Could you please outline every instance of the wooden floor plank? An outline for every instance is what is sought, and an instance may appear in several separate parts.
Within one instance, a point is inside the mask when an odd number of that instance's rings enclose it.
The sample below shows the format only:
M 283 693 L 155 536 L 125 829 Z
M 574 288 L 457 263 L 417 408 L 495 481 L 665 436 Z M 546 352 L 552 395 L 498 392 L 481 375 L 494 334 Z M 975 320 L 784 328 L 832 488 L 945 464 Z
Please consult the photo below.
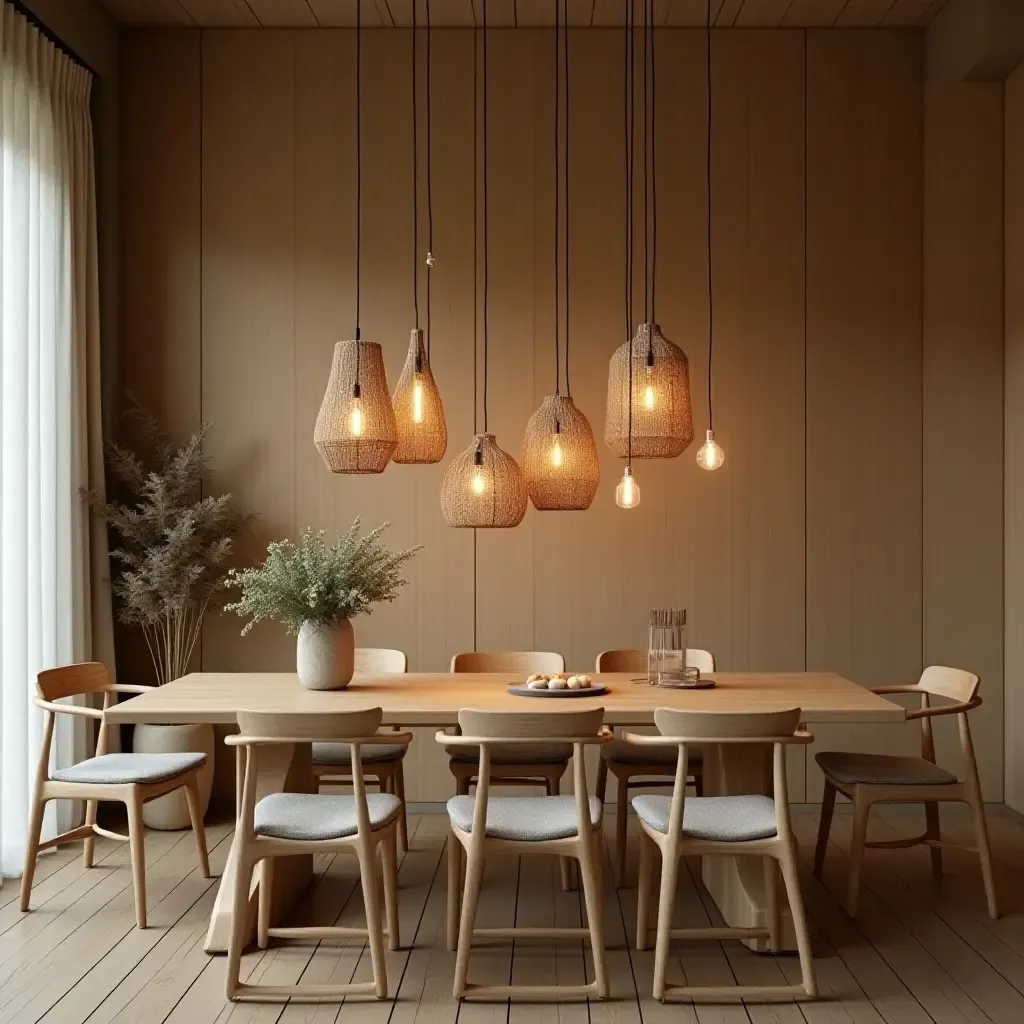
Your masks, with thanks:
M 34 875 L 33 889 L 38 890 L 40 900 L 46 900 L 42 883 L 68 868 L 73 870 L 76 864 L 82 872 L 82 843 L 74 842 L 44 852 L 38 859 Z M 10 878 L 0 882 L 0 911 L 18 900 L 20 895 L 20 879 Z M 117 846 L 115 842 L 99 837 L 96 842 L 95 861 L 99 862 Z M 54 879 L 66 885 L 75 877 L 69 869 L 67 880 Z M 60 885 L 52 891 L 59 891 Z

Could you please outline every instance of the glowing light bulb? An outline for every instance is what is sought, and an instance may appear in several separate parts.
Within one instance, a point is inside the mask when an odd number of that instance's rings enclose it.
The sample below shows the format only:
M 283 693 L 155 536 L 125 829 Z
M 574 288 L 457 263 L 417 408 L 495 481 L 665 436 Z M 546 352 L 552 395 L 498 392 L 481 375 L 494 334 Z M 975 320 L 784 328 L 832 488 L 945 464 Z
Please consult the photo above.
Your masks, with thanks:
M 350 434 L 354 437 L 358 437 L 362 436 L 364 428 L 364 419 L 360 401 L 357 397 L 352 403 L 349 416 L 349 424 Z
M 421 380 L 417 376 L 414 382 L 412 401 L 412 419 L 414 423 L 418 424 L 422 423 L 424 418 L 423 405 L 423 388 Z
M 640 491 L 632 476 L 631 467 L 627 466 L 622 479 L 616 489 L 616 504 L 620 507 L 626 509 L 636 508 L 640 501 Z
M 471 486 L 474 493 L 481 496 L 486 490 L 486 484 L 484 476 L 481 470 L 478 469 L 473 475 L 471 482 Z
M 551 465 L 555 467 L 561 467 L 564 459 L 564 455 L 562 447 L 560 443 L 560 437 L 558 433 L 553 434 L 553 441 L 550 454 Z
M 710 471 L 720 468 L 725 458 L 724 450 L 715 442 L 714 431 L 709 429 L 706 433 L 706 441 L 697 454 L 697 463 L 703 469 Z
M 645 409 L 650 410 L 654 408 L 655 404 L 655 390 L 651 378 L 651 366 L 646 366 L 646 374 L 647 382 L 644 390 L 643 399 L 643 405 Z

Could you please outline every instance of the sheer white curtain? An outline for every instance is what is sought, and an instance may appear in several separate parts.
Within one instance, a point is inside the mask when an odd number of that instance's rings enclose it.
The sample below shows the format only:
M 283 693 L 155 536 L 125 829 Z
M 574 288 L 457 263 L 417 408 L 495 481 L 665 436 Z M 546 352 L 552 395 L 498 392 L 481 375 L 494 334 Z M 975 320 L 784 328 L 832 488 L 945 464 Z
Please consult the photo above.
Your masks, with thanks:
M 90 563 L 106 556 L 102 535 L 92 529 L 79 491 L 102 479 L 99 416 L 99 332 L 93 147 L 89 103 L 92 76 L 53 46 L 6 2 L 0 23 L 0 876 L 21 872 L 30 791 L 41 738 L 41 714 L 32 702 L 35 674 L 43 669 L 93 656 L 93 618 L 105 573 L 93 574 Z M 55 759 L 68 763 L 85 753 L 86 735 L 60 723 Z M 98 614 L 102 629 L 109 629 L 109 600 L 107 613 Z

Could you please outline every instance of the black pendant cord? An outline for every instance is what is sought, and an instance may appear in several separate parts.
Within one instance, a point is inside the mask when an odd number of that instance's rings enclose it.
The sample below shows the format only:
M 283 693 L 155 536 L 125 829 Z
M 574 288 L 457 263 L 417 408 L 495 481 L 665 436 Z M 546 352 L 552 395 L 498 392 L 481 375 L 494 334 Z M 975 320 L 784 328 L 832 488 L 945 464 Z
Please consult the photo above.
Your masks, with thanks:
M 656 34 L 653 27 L 654 0 L 650 0 L 650 17 L 652 26 L 650 45 L 651 89 L 651 192 L 652 212 L 651 227 L 652 237 L 650 291 L 650 323 L 657 323 L 656 306 L 657 261 L 658 249 L 658 210 L 657 187 L 658 171 L 656 145 L 657 139 L 656 103 L 657 97 L 656 56 Z
M 559 282 L 560 269 L 559 250 L 560 208 L 559 202 L 560 176 L 559 150 L 560 146 L 560 121 L 559 117 L 560 95 L 560 40 L 559 33 L 561 0 L 555 0 L 554 57 L 554 134 L 553 144 L 554 164 L 554 210 L 553 233 L 554 241 L 553 264 L 554 294 L 554 339 L 556 378 L 555 387 L 555 396 L 560 395 L 560 361 L 559 328 L 560 319 Z
M 419 211 L 418 202 L 418 121 L 417 98 L 417 27 L 416 12 L 417 4 L 414 0 L 412 7 L 412 68 L 411 83 L 413 155 L 412 166 L 413 206 L 413 276 L 415 327 L 418 331 L 420 325 L 418 277 L 419 269 L 418 230 Z
M 482 63 L 483 109 L 482 125 L 483 137 L 483 305 L 483 407 L 484 433 L 488 433 L 488 367 L 489 345 L 489 273 L 488 250 L 488 88 L 487 27 L 486 2 L 482 6 Z
M 628 361 L 628 413 L 627 436 L 627 467 L 631 467 L 633 411 L 633 342 L 632 325 L 633 227 L 633 137 L 634 133 L 633 112 L 633 43 L 632 0 L 625 0 L 626 4 L 624 65 L 625 69 L 624 93 L 625 153 L 626 172 L 625 176 L 626 192 L 626 269 L 625 314 L 629 354 Z
M 426 51 L 425 56 L 426 98 L 426 181 L 428 232 L 427 245 L 428 249 L 426 291 L 426 358 L 429 365 L 431 350 L 431 282 L 433 263 L 433 219 L 432 196 L 431 135 L 431 19 L 430 8 L 431 0 L 426 0 Z
M 714 332 L 713 309 L 713 286 L 712 263 L 713 258 L 712 235 L 712 54 L 711 27 L 711 0 L 707 0 L 706 36 L 707 112 L 706 165 L 707 218 L 708 308 L 708 390 L 709 430 L 713 430 L 712 377 L 712 363 Z
M 643 108 L 643 219 L 644 285 L 644 322 L 649 324 L 649 210 L 648 201 L 649 167 L 648 135 L 649 131 L 648 62 L 648 43 L 650 28 L 648 17 L 648 1 L 644 0 L 642 19 L 642 43 L 643 51 L 642 64 L 643 86 L 642 100 Z
M 356 366 L 354 396 L 359 398 L 360 388 L 361 350 L 360 318 L 361 290 L 361 11 L 361 4 L 356 4 L 356 11 L 356 285 L 355 322 Z
M 564 267 L 565 279 L 564 296 L 565 318 L 564 337 L 566 394 L 571 399 L 570 370 L 570 291 L 569 287 L 570 267 L 569 167 L 570 153 L 570 118 L 569 51 L 568 0 L 562 0 L 563 4 L 564 98 L 565 141 L 563 170 L 564 174 Z

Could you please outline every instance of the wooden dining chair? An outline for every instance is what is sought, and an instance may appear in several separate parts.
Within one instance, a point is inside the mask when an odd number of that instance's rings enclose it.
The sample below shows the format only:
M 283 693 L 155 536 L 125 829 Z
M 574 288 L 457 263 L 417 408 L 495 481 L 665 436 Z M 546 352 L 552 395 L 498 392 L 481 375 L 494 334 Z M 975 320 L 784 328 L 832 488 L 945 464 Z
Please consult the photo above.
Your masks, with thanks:
M 597 779 L 597 796 L 603 803 L 606 798 L 607 780 L 609 772 L 617 778 L 615 859 L 613 863 L 615 883 L 618 888 L 625 884 L 626 849 L 629 788 L 673 786 L 678 748 L 672 744 L 658 744 L 643 748 L 618 739 L 602 747 Z M 633 673 L 646 677 L 648 652 L 637 649 L 606 650 L 598 655 L 595 670 L 599 673 Z M 710 652 L 699 649 L 687 649 L 686 662 L 688 667 L 699 669 L 702 674 L 713 672 L 716 665 Z M 689 772 L 698 796 L 703 796 L 702 758 L 700 748 L 691 748 L 688 759 Z
M 459 712 L 460 738 L 439 732 L 436 739 L 447 746 L 462 746 L 478 752 L 476 797 L 463 794 L 449 800 L 447 939 L 449 949 L 457 949 L 453 992 L 456 998 L 477 997 L 486 999 L 587 997 L 607 998 L 609 991 L 605 959 L 603 920 L 601 802 L 588 794 L 584 757 L 585 746 L 604 743 L 612 737 L 602 729 L 604 708 L 583 711 L 539 712 L 500 712 L 465 710 Z M 587 916 L 586 928 L 474 928 L 486 857 L 503 854 L 516 856 L 551 855 L 578 860 Z M 589 937 L 594 961 L 594 981 L 581 985 L 478 985 L 466 981 L 473 939 L 532 939 Z M 491 759 L 494 750 L 534 744 L 539 740 L 570 746 L 574 772 L 574 796 L 490 797 L 493 775 Z M 465 856 L 465 889 L 460 894 L 464 852 Z
M 35 704 L 44 710 L 44 731 L 32 800 L 20 897 L 21 911 L 28 911 L 37 856 L 41 851 L 84 838 L 83 866 L 92 868 L 96 835 L 130 844 L 137 927 L 145 929 L 147 921 L 143 803 L 172 791 L 184 787 L 203 877 L 211 877 L 197 779 L 197 775 L 207 759 L 204 753 L 106 753 L 109 727 L 104 716 L 116 693 L 144 694 L 154 687 L 113 683 L 104 664 L 92 662 L 70 665 L 42 672 L 37 676 Z M 68 767 L 50 771 L 50 757 L 56 714 L 65 714 L 100 721 L 95 756 Z M 57 799 L 83 800 L 86 805 L 84 824 L 41 843 L 40 838 L 46 801 Z M 101 800 L 125 803 L 128 821 L 128 836 L 109 830 L 96 823 L 97 805 Z M 58 704 L 60 699 L 103 694 L 103 709 L 74 704 Z
M 382 1000 L 388 996 L 383 937 L 392 951 L 400 947 L 397 907 L 397 826 L 402 805 L 394 793 L 366 794 L 361 747 L 380 742 L 381 708 L 360 711 L 305 713 L 238 712 L 239 734 L 227 736 L 225 742 L 244 752 L 242 795 L 232 854 L 236 861 L 226 984 L 227 999 L 271 1002 L 339 999 L 356 994 L 371 994 Z M 352 854 L 358 858 L 367 928 L 331 927 L 270 927 L 274 858 L 327 852 Z M 257 937 L 260 948 L 267 948 L 270 938 L 319 940 L 340 937 L 361 937 L 369 940 L 373 982 L 284 986 L 241 983 L 239 978 L 252 874 L 261 865 L 257 918 Z M 326 742 L 349 745 L 353 794 L 273 793 L 256 802 L 259 749 L 271 745 Z M 395 742 L 411 743 L 411 733 L 395 734 Z M 381 889 L 387 924 L 381 928 Z
M 364 781 L 374 781 L 381 792 L 389 792 L 397 796 L 401 804 L 398 831 L 399 850 L 406 852 L 408 848 L 408 833 L 405 801 L 404 758 L 409 748 L 408 744 L 392 742 L 365 745 L 362 750 Z M 312 771 L 318 789 L 323 782 L 351 785 L 350 747 L 342 743 L 317 742 L 312 745 Z M 368 675 L 402 674 L 407 671 L 407 655 L 399 650 L 368 648 L 356 648 L 355 653 L 355 672 Z
M 790 995 L 816 996 L 816 984 L 807 923 L 799 882 L 796 845 L 791 826 L 784 748 L 790 744 L 811 742 L 811 735 L 798 729 L 801 713 L 799 708 L 775 712 L 688 712 L 659 707 L 654 714 L 661 737 L 628 735 L 625 740 L 644 748 L 670 742 L 677 750 L 673 796 L 636 795 L 631 802 L 641 822 L 640 863 L 637 916 L 637 949 L 647 949 L 650 908 L 654 877 L 653 850 L 660 850 L 662 861 L 653 986 L 653 997 L 709 1001 L 732 999 L 770 1001 Z M 802 978 L 799 985 L 701 987 L 666 984 L 666 971 L 672 939 L 709 940 L 767 938 L 772 952 L 779 952 L 781 937 L 777 884 L 780 867 L 794 924 Z M 726 927 L 672 928 L 680 859 L 686 856 L 758 856 L 764 859 L 767 923 L 765 928 Z M 771 745 L 773 751 L 773 793 L 708 797 L 686 797 L 689 751 L 694 744 L 706 747 L 721 744 Z
M 921 757 L 864 753 L 820 752 L 815 757 L 826 778 L 813 873 L 820 877 L 824 863 L 837 790 L 853 802 L 853 821 L 847 880 L 846 910 L 851 917 L 856 915 L 864 848 L 894 849 L 922 845 L 930 847 L 933 876 L 938 881 L 942 876 L 941 847 L 958 845 L 941 840 L 939 810 L 940 802 L 963 802 L 970 806 L 978 853 L 989 915 L 994 919 L 999 916 L 984 807 L 967 713 L 983 703 L 978 693 L 979 677 L 967 671 L 932 665 L 925 669 L 917 684 L 871 688 L 875 694 L 914 694 L 920 696 L 920 708 L 907 712 L 907 719 L 921 721 Z M 927 830 L 920 836 L 887 841 L 867 841 L 866 836 L 871 805 L 883 802 L 924 803 Z M 936 765 L 932 719 L 951 715 L 957 718 L 965 779 L 961 782 L 955 774 Z M 932 697 L 953 703 L 932 704 Z

